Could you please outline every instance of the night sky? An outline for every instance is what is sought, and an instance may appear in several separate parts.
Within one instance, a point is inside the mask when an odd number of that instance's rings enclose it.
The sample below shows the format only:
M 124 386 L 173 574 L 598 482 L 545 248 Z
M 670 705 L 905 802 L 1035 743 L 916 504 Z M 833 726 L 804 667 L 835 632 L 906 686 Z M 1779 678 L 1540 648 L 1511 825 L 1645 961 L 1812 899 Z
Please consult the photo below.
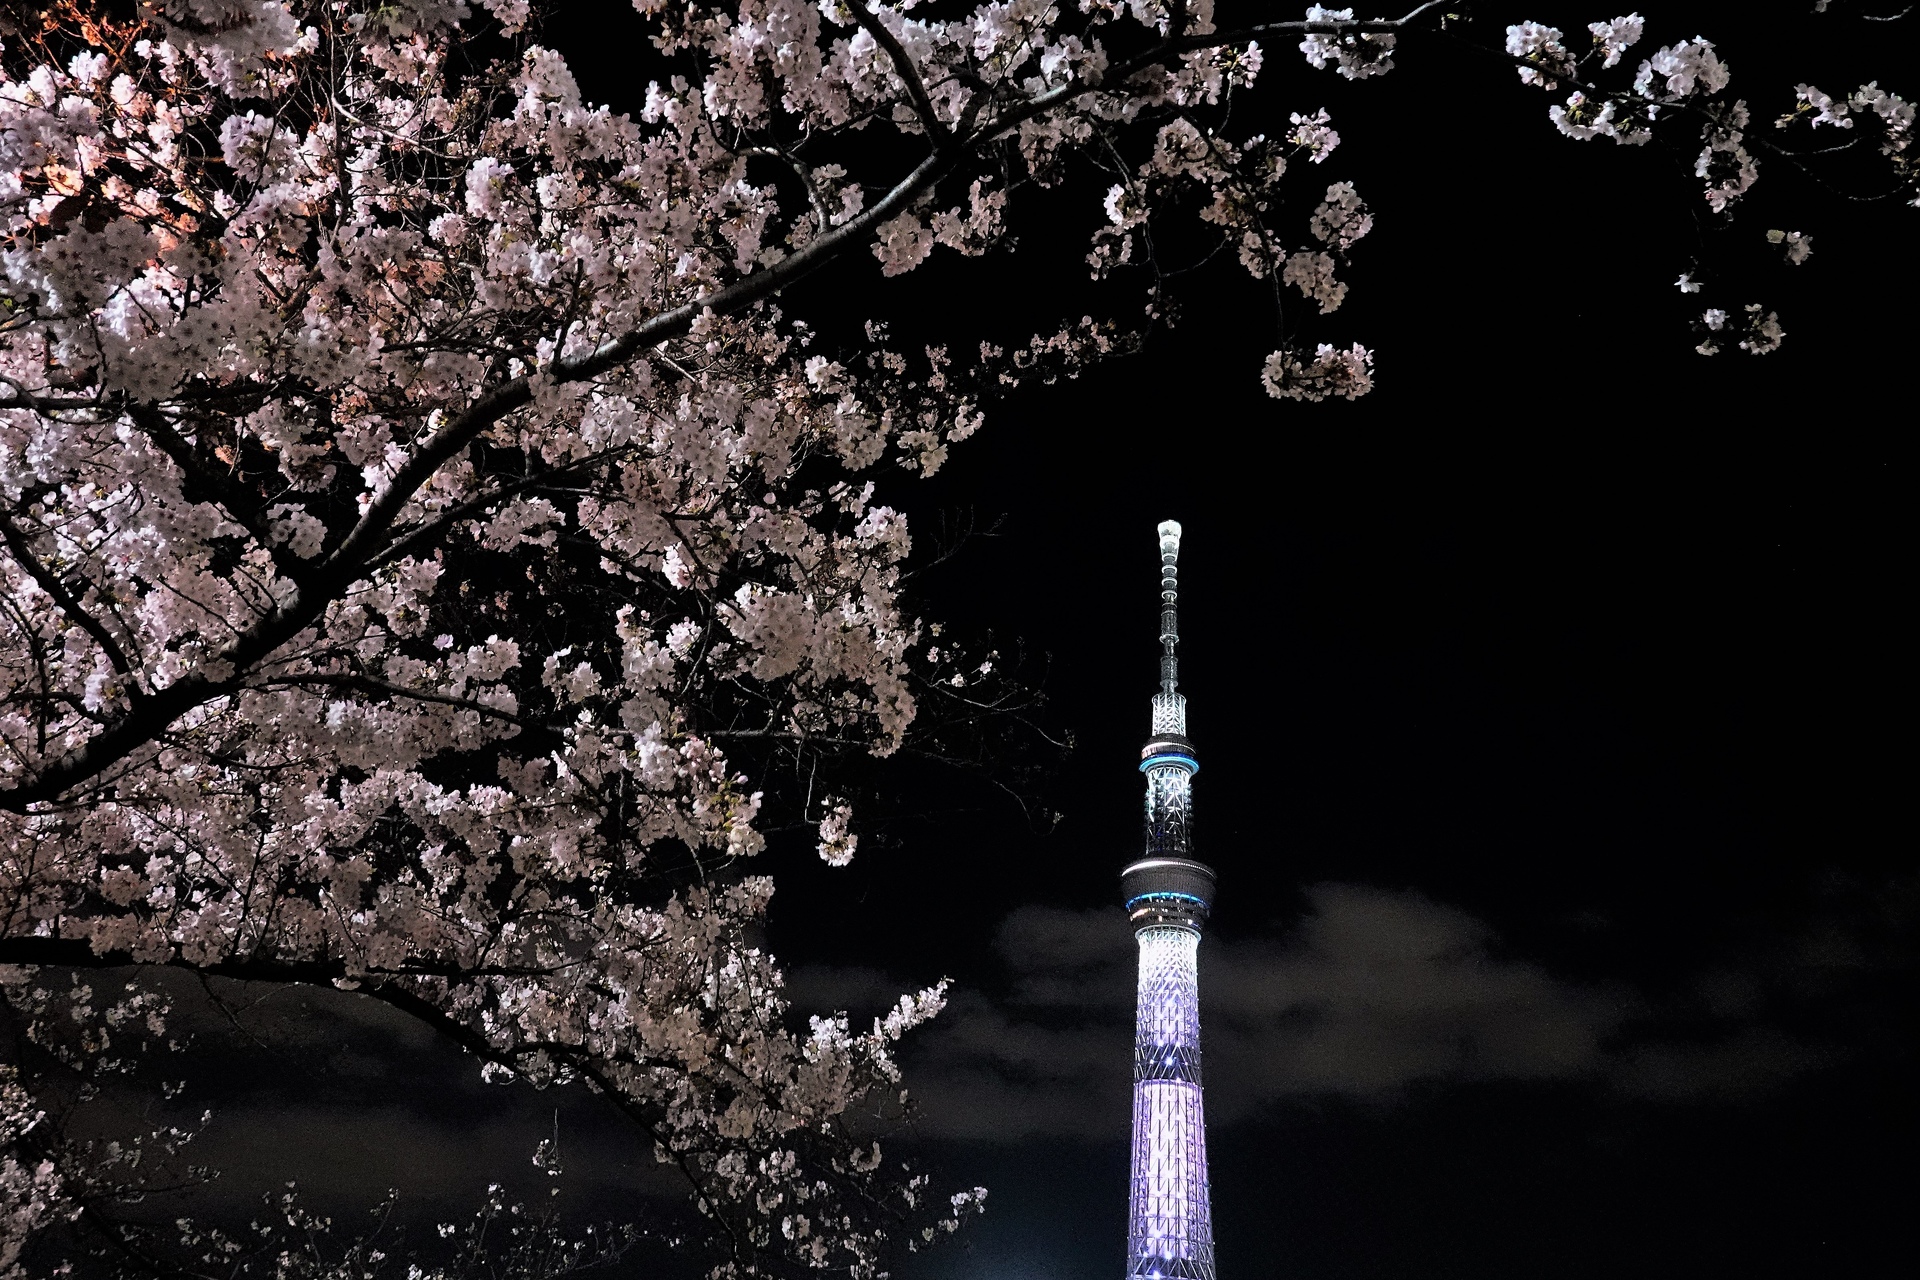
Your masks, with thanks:
M 780 886 L 769 928 L 800 1005 L 867 1011 L 942 975 L 957 983 L 951 1009 L 905 1052 L 924 1115 L 908 1144 L 955 1184 L 990 1186 L 989 1213 L 960 1244 L 915 1262 L 913 1280 L 1109 1280 L 1124 1251 L 1133 954 L 1116 877 L 1140 846 L 1138 753 L 1156 675 L 1156 522 L 1182 521 L 1182 683 L 1199 752 L 1195 850 L 1221 877 L 1201 970 L 1216 1233 L 1223 1277 L 1854 1277 L 1904 1270 L 1914 1249 L 1914 972 L 1920 905 L 1910 818 L 1912 451 L 1917 211 L 1852 205 L 1763 166 L 1730 279 L 1781 312 L 1789 340 L 1774 356 L 1695 356 L 1675 278 L 1699 253 L 1692 158 L 1563 141 L 1510 72 L 1406 45 L 1392 76 L 1355 86 L 1273 50 L 1248 116 L 1328 107 L 1344 139 L 1325 180 L 1353 179 L 1378 218 L 1324 337 L 1376 349 L 1378 390 L 1352 405 L 1273 402 L 1256 379 L 1274 337 L 1268 296 L 1217 262 L 1184 282 L 1180 323 L 1077 382 L 1019 391 L 931 482 L 881 481 L 930 553 L 942 521 L 993 530 L 919 578 L 919 607 L 1044 676 L 1043 727 L 1074 742 L 1023 809 L 972 775 L 902 769 L 899 811 L 835 871 L 798 835 L 777 837 L 763 864 Z M 236 1058 L 204 1156 L 237 1162 L 221 1196 L 295 1177 L 342 1209 L 399 1185 L 417 1213 L 467 1206 L 505 1169 L 540 1191 L 527 1153 L 557 1126 L 569 1167 L 560 1202 L 587 1217 L 642 1211 L 659 1188 L 644 1141 L 584 1096 L 480 1086 L 470 1061 L 347 997 L 278 992 L 250 1016 L 269 1044 L 207 1047 Z M 786 302 L 834 335 L 869 315 L 946 340 L 1015 339 L 1096 307 L 1130 318 L 1138 294 L 1085 283 L 1079 257 L 1098 194 L 1086 185 L 1016 203 L 1017 249 L 979 263 L 943 255 L 885 289 L 871 261 L 808 280 Z M 1648 45 L 1709 34 L 1765 120 L 1801 81 L 1915 89 L 1912 33 L 1813 17 L 1792 6 L 1649 7 Z M 633 109 L 645 84 L 619 52 L 639 31 L 627 4 L 577 4 L 547 38 L 575 58 L 587 96 Z M 1813 259 L 1791 270 L 1759 238 L 1770 225 L 1812 233 Z M 1606 13 L 1518 12 L 1573 27 Z

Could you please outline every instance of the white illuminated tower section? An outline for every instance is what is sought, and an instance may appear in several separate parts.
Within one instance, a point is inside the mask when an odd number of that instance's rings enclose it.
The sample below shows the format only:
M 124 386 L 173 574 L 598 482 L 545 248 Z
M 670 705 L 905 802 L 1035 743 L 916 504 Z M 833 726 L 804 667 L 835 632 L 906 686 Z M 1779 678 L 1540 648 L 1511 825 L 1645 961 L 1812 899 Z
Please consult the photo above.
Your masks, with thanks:
M 1147 780 L 1145 856 L 1122 872 L 1123 895 L 1139 948 L 1127 1280 L 1214 1280 L 1215 1269 L 1204 1135 L 1197 988 L 1197 946 L 1214 894 L 1214 872 L 1190 858 L 1190 785 L 1198 764 L 1186 732 L 1185 699 L 1177 690 L 1177 565 L 1181 528 L 1171 520 L 1158 526 L 1161 563 L 1160 691 L 1152 700 L 1152 736 L 1143 750 L 1141 768 Z

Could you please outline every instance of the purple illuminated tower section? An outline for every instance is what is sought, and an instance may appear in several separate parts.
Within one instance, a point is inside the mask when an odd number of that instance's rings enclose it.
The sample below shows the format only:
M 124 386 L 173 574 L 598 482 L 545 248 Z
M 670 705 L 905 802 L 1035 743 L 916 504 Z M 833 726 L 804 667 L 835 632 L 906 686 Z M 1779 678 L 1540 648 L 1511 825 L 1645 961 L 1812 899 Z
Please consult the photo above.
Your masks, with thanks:
M 1185 699 L 1177 690 L 1177 562 L 1182 529 L 1171 520 L 1158 526 L 1161 562 L 1160 691 L 1152 699 L 1152 734 L 1141 755 L 1146 782 L 1146 854 L 1122 872 L 1123 895 L 1139 948 L 1127 1280 L 1214 1280 L 1215 1271 L 1202 1104 L 1196 948 L 1214 896 L 1214 872 L 1190 857 L 1191 780 L 1199 766 L 1186 733 Z

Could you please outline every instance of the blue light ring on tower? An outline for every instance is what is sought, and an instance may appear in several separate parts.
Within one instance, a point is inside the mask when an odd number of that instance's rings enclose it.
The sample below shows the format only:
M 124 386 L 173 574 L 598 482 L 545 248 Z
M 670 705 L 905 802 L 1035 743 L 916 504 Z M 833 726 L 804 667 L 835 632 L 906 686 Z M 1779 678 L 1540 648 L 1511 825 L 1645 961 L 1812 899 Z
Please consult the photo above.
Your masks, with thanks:
M 1198 772 L 1197 755 L 1191 742 L 1183 733 L 1155 733 L 1142 748 L 1140 770 L 1145 773 L 1157 768 L 1179 768 L 1190 775 Z
M 1208 917 L 1214 889 L 1214 872 L 1204 865 L 1184 858 L 1150 857 L 1136 861 L 1122 873 L 1123 900 L 1135 931 L 1159 925 L 1185 928 L 1198 932 Z
M 1215 875 L 1211 868 L 1191 859 L 1167 857 L 1149 857 L 1136 860 L 1122 872 L 1123 901 L 1129 902 L 1148 895 L 1167 894 L 1183 894 L 1202 907 L 1210 907 L 1215 887 Z
M 1202 909 L 1208 908 L 1210 904 L 1203 898 L 1192 894 L 1179 892 L 1147 892 L 1126 900 L 1125 908 L 1130 911 L 1139 903 L 1151 900 L 1172 900 L 1192 904 Z

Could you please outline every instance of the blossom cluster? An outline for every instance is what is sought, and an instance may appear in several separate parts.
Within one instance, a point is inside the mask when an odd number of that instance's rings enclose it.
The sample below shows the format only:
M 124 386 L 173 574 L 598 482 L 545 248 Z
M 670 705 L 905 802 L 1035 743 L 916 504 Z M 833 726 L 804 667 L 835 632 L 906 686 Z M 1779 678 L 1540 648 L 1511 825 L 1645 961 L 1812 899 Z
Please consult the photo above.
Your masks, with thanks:
M 1398 38 L 1392 33 L 1365 33 L 1335 29 L 1325 30 L 1310 30 L 1298 47 L 1308 63 L 1317 69 L 1327 69 L 1330 62 L 1337 73 L 1346 79 L 1362 79 L 1384 74 L 1393 68 L 1392 52 Z M 1356 13 L 1350 8 L 1335 11 L 1315 4 L 1305 12 L 1310 28 L 1324 26 L 1335 28 L 1353 22 Z
M 1268 357 L 1262 376 L 1269 393 L 1277 398 L 1316 401 L 1330 398 L 1355 399 L 1371 390 L 1373 354 L 1356 342 L 1349 349 L 1341 350 L 1329 344 L 1320 344 L 1311 359 L 1304 359 L 1286 351 L 1277 351 Z
M 1873 135 L 1878 152 L 1887 159 L 1906 192 L 1911 194 L 1908 203 L 1920 207 L 1920 165 L 1915 165 L 1912 146 L 1916 116 L 1915 104 L 1873 81 L 1861 86 L 1843 100 L 1837 100 L 1808 84 L 1797 85 L 1794 108 L 1776 121 L 1777 128 L 1790 129 L 1805 120 L 1811 130 L 1825 126 L 1851 131 L 1859 121 L 1868 125 L 1862 132 Z
M 1703 337 L 1696 349 L 1703 355 L 1716 355 L 1730 343 L 1752 354 L 1765 354 L 1777 349 L 1784 341 L 1785 333 L 1777 314 L 1756 303 L 1731 313 L 1721 308 L 1709 308 L 1703 312 L 1695 325 Z
M 1592 46 L 1581 54 L 1569 49 L 1560 29 L 1531 21 L 1507 26 L 1505 49 L 1523 83 L 1551 90 L 1568 80 L 1576 86 L 1566 99 L 1549 107 L 1549 119 L 1563 135 L 1583 142 L 1603 138 L 1634 147 L 1651 141 L 1656 127 L 1693 135 L 1699 148 L 1692 166 L 1706 203 L 1713 214 L 1727 216 L 1760 179 L 1760 153 L 1770 152 L 1803 169 L 1809 156 L 1750 134 L 1751 112 L 1746 101 L 1731 96 L 1732 71 L 1712 41 L 1702 35 L 1661 46 L 1639 62 L 1627 87 L 1605 87 L 1600 74 L 1616 67 L 1645 34 L 1646 21 L 1638 12 L 1588 24 Z M 1891 164 L 1897 188 L 1920 206 L 1920 173 L 1908 152 L 1915 115 L 1913 104 L 1873 82 L 1838 100 L 1809 83 L 1796 86 L 1794 107 L 1776 120 L 1778 128 L 1853 130 L 1857 121 L 1868 121 L 1880 154 Z M 1736 329 L 1740 348 L 1759 355 L 1778 349 L 1784 335 L 1775 313 L 1751 304 L 1736 314 L 1710 307 L 1694 324 L 1703 336 L 1696 349 L 1707 355 L 1721 350 Z M 1812 243 L 1803 233 L 1773 231 L 1768 239 L 1784 246 L 1787 263 L 1806 262 Z M 1700 292 L 1697 270 L 1680 277 L 1681 292 Z M 1847 151 L 1858 138 L 1825 151 Z

